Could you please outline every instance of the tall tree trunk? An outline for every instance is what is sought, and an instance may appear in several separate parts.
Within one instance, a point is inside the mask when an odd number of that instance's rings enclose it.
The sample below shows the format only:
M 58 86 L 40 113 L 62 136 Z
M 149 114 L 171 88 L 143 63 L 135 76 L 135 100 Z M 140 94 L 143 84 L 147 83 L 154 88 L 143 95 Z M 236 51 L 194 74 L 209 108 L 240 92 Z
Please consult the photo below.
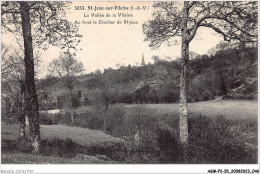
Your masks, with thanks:
M 25 72 L 25 79 L 27 96 L 26 97 L 26 111 L 29 118 L 30 136 L 34 150 L 34 153 L 38 153 L 39 151 L 40 132 L 39 119 L 39 109 L 37 96 L 34 77 L 34 66 L 33 49 L 32 42 L 31 25 L 30 20 L 29 7 L 28 2 L 24 1 L 22 1 L 18 3 L 20 3 L 21 13 L 22 23 L 22 27 L 24 43 L 24 50 Z
M 180 93 L 179 108 L 179 112 L 180 120 L 179 124 L 180 128 L 179 127 L 180 133 L 180 142 L 183 144 L 187 144 L 188 142 L 188 122 L 187 118 L 188 114 L 187 101 L 187 88 L 188 84 L 187 77 L 187 67 L 188 65 L 186 61 L 185 63 L 183 59 L 182 62 L 180 73 Z
M 26 123 L 25 116 L 26 115 L 22 114 L 19 116 L 20 130 L 20 138 L 23 139 L 25 138 L 25 131 Z
M 25 85 L 24 81 L 22 81 L 20 82 L 21 94 L 21 103 L 18 113 L 19 111 L 19 115 L 20 131 L 20 137 L 21 139 L 25 139 L 25 133 L 26 121 L 25 114 L 26 116 L 25 104 L 26 106 L 25 98 L 26 100 L 25 95 L 26 97 L 25 91 L 26 93 Z
M 72 84 L 69 84 L 69 80 L 67 79 L 68 88 L 69 92 L 69 98 L 70 102 L 69 103 L 69 107 L 71 111 L 70 116 L 71 114 L 71 124 L 75 123 L 74 122 L 74 118 L 73 107 L 72 94 L 73 96 L 71 86 L 70 85 Z
M 182 39 L 181 58 L 180 77 L 180 91 L 179 110 L 180 121 L 179 123 L 180 139 L 180 143 L 186 145 L 188 142 L 188 122 L 187 118 L 188 114 L 187 101 L 187 93 L 188 87 L 187 89 L 188 84 L 187 75 L 187 69 L 189 57 L 189 43 L 187 38 L 188 38 L 187 24 L 188 16 L 188 8 L 187 10 L 188 3 L 186 0 L 184 3 L 183 13 L 182 26 Z

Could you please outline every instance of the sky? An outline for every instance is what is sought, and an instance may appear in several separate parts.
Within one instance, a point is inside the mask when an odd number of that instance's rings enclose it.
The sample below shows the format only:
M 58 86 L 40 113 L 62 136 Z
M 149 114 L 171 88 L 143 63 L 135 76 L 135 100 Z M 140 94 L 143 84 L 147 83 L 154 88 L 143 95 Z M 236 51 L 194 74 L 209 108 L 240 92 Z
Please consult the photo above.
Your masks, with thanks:
M 180 57 L 181 52 L 180 49 L 181 45 L 171 46 L 167 46 L 167 44 L 163 44 L 159 49 L 153 50 L 149 47 L 149 42 L 144 41 L 145 37 L 142 30 L 142 24 L 146 22 L 150 19 L 152 19 L 152 14 L 154 10 L 152 6 L 153 2 L 149 2 L 145 1 L 141 2 L 83 2 L 72 2 L 71 10 L 67 11 L 67 19 L 72 22 L 79 21 L 79 32 L 82 36 L 81 41 L 78 47 L 82 51 L 78 51 L 76 57 L 78 61 L 82 62 L 85 69 L 85 73 L 93 72 L 99 68 L 102 72 L 104 68 L 116 68 L 116 64 L 125 65 L 124 66 L 141 64 L 142 54 L 144 55 L 145 63 L 152 62 L 151 56 L 156 55 L 163 59 L 163 58 L 170 57 L 173 59 Z M 190 51 L 193 51 L 199 54 L 206 54 L 208 50 L 216 46 L 222 39 L 219 35 L 214 34 L 214 32 L 209 29 L 199 29 L 197 35 L 190 44 Z M 43 70 L 39 77 L 44 77 L 47 73 L 48 64 L 54 59 L 58 58 L 61 49 L 51 46 L 47 51 L 42 52 L 41 58 L 42 62 L 41 66 L 44 66 Z M 109 10 L 100 10 L 94 11 L 95 7 L 108 7 L 121 6 L 129 7 L 128 10 L 118 10 L 113 9 Z M 2 35 L 2 43 L 13 44 L 17 41 L 9 34 L 7 35 Z M 94 19 L 97 23 L 101 20 L 108 21 L 115 21 L 115 24 L 92 24 Z M 129 25 L 124 23 L 124 20 L 128 20 L 137 21 L 138 24 Z M 131 17 L 119 17 L 117 13 L 126 13 L 133 16 Z M 105 15 L 105 17 L 91 17 L 91 13 L 98 15 Z M 74 10 L 79 6 L 84 6 L 84 10 Z M 112 16 L 112 12 L 117 17 L 106 17 L 107 12 Z M 91 24 L 82 24 L 83 19 L 85 21 L 92 21 Z M 138 10 L 136 8 L 146 6 L 146 8 Z M 124 24 L 116 24 L 119 19 Z M 132 5 L 136 10 L 129 10 Z M 92 7 L 92 11 L 88 9 Z

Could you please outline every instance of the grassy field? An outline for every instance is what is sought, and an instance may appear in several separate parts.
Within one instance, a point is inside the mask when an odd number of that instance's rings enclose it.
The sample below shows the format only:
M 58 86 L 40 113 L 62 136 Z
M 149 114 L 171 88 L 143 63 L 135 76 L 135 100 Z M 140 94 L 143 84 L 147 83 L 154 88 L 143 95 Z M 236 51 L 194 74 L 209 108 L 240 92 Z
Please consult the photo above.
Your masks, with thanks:
M 41 132 L 41 138 L 43 139 L 56 138 L 63 139 L 70 138 L 75 142 L 80 145 L 84 146 L 88 146 L 97 144 L 101 144 L 107 142 L 122 142 L 123 140 L 119 138 L 113 137 L 98 130 L 93 130 L 77 127 L 73 127 L 61 125 L 42 125 L 40 126 Z M 14 140 L 18 139 L 19 135 L 19 125 L 15 124 L 8 124 L 2 123 L 2 131 L 2 141 L 9 140 Z M 28 125 L 26 130 L 27 136 L 28 134 Z
M 41 125 L 41 139 L 48 139 L 57 138 L 65 140 L 69 138 L 74 142 L 82 146 L 93 146 L 101 144 L 108 143 L 123 142 L 123 140 L 119 138 L 113 137 L 98 130 L 91 130 L 77 127 L 73 127 L 61 125 Z M 62 158 L 51 156 L 33 155 L 26 153 L 22 153 L 4 152 L 2 151 L 1 157 L 2 163 L 7 164 L 48 164 L 46 163 L 53 164 L 61 164 L 65 163 L 70 164 L 85 164 L 114 163 L 114 161 L 110 161 L 99 159 L 94 156 L 90 156 L 83 154 L 78 154 L 76 157 L 68 159 L 69 158 Z M 19 136 L 19 125 L 15 124 L 8 124 L 2 123 L 1 126 L 2 147 L 6 145 L 5 141 L 10 141 L 17 140 Z M 28 125 L 26 131 L 28 136 Z
M 258 116 L 258 102 L 254 100 L 213 100 L 209 101 L 193 103 L 189 103 L 188 106 L 188 111 L 191 113 L 197 113 L 202 114 L 208 116 L 213 116 L 222 115 L 227 117 L 225 118 L 236 119 L 253 119 L 257 120 Z M 142 106 L 147 108 L 154 109 L 162 113 L 178 113 L 179 111 L 179 104 L 177 103 L 174 103 L 170 104 L 138 104 L 139 105 L 138 106 Z M 82 106 L 77 109 L 78 110 L 73 110 L 74 113 L 83 113 L 94 109 L 90 106 Z M 130 108 L 136 106 L 138 105 L 137 104 L 129 104 L 130 105 L 125 105 L 126 108 Z M 60 112 L 62 113 L 69 112 L 71 111 L 68 109 L 64 109 Z
M 258 147 L 257 142 L 257 120 L 258 116 L 257 111 L 257 101 L 244 101 L 222 100 L 211 101 L 195 103 L 189 103 L 189 109 L 190 113 L 196 113 L 191 115 L 191 124 L 196 124 L 192 126 L 191 139 L 194 139 L 195 145 L 201 141 L 198 138 L 203 135 L 199 134 L 193 137 L 195 132 L 204 131 L 209 135 L 204 137 L 209 139 L 218 132 L 219 135 L 217 143 L 222 143 L 221 148 L 217 150 L 222 153 L 222 146 L 225 147 L 232 148 L 233 152 L 236 156 L 237 150 L 235 149 L 238 142 L 242 143 L 239 152 L 245 150 L 245 154 L 250 154 L 252 150 L 254 154 Z M 89 149 L 96 151 L 102 150 L 105 156 L 121 150 L 119 145 L 117 144 L 124 143 L 123 139 L 114 137 L 99 130 L 94 130 L 78 127 L 74 127 L 62 125 L 41 125 L 41 139 L 51 142 L 55 138 L 65 142 L 69 139 L 85 150 L 89 151 Z M 61 164 L 65 163 L 70 164 L 87 164 L 110 163 L 115 163 L 114 158 L 107 159 L 105 160 L 96 156 L 98 154 L 88 153 L 84 153 L 87 151 L 77 151 L 75 156 L 68 158 L 52 155 L 52 152 L 49 153 L 53 156 L 47 156 L 43 154 L 39 155 L 35 155 L 18 151 L 12 151 L 12 148 L 6 151 L 2 149 L 2 156 L 1 154 L 2 163 L 9 164 L 11 163 L 16 164 L 47 164 Z M 166 121 L 159 125 L 165 125 L 167 120 L 171 122 L 164 128 L 168 128 L 176 117 L 172 117 L 172 115 L 178 115 L 179 104 L 144 104 L 140 105 L 144 115 L 151 116 L 154 114 L 158 116 L 155 122 Z M 19 137 L 19 124 L 9 124 L 1 122 L 2 147 L 7 147 L 9 141 L 16 141 Z M 137 116 L 139 112 L 135 112 L 134 105 L 121 105 L 119 109 L 126 110 L 130 115 L 128 113 L 129 118 Z M 221 120 L 225 122 L 214 122 L 216 128 L 211 129 L 211 127 L 205 128 L 220 115 L 226 117 L 229 121 Z M 74 112 L 80 113 L 93 108 L 90 107 L 82 107 Z M 196 118 L 197 114 L 201 114 L 209 118 L 206 122 L 199 118 Z M 124 130 L 129 125 L 122 122 L 121 126 L 124 125 Z M 226 133 L 226 137 L 222 135 L 222 130 Z M 26 128 L 26 133 L 28 136 L 28 125 Z M 226 123 L 228 127 L 223 129 Z M 143 122 L 144 126 L 149 123 Z M 203 148 L 209 146 L 204 144 Z M 197 150 L 202 147 L 198 145 Z M 211 143 L 210 147 L 215 145 Z M 159 113 L 155 113 L 156 109 Z M 58 149 L 61 145 L 57 145 Z M 227 152 L 223 151 L 224 155 Z M 116 112 L 121 110 L 115 110 Z M 194 162 L 196 163 L 197 158 Z
M 87 158 L 89 159 L 83 159 L 85 158 L 79 155 L 75 158 L 63 158 L 51 156 L 34 155 L 25 153 L 3 153 L 2 152 L 1 157 L 2 164 L 102 164 L 111 163 L 113 162 L 106 161 L 93 157 Z
M 253 119 L 257 120 L 258 116 L 258 105 L 257 101 L 245 100 L 211 100 L 213 101 L 209 101 L 194 103 L 189 103 L 188 105 L 188 109 L 190 113 L 199 113 L 208 116 L 213 116 L 222 115 L 229 119 Z M 153 109 L 155 109 L 162 113 L 178 113 L 179 109 L 179 104 L 177 103 L 173 103 L 175 104 L 141 104 L 141 106 Z M 132 107 L 137 105 L 126 105 L 126 107 Z

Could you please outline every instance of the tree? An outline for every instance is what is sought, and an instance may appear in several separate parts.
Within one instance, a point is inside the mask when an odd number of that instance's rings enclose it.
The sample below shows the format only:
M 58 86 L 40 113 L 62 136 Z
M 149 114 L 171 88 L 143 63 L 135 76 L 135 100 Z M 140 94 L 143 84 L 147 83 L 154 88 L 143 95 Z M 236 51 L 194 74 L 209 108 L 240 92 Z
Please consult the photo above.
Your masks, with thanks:
M 58 82 L 58 78 L 50 75 L 48 75 L 44 78 L 38 79 L 36 81 L 36 87 L 38 98 L 39 103 L 45 102 L 45 103 L 49 102 L 48 103 L 53 105 L 52 101 L 53 101 L 54 98 L 55 100 L 55 96 L 52 96 L 54 89 L 55 91 L 55 86 L 56 86 Z
M 103 119 L 103 130 L 106 131 L 107 129 L 107 119 L 109 107 L 109 105 L 114 104 L 118 96 L 118 89 L 117 89 L 114 87 L 112 85 L 109 79 L 104 79 L 101 83 L 100 88 L 95 88 L 94 91 L 93 89 L 89 95 L 91 103 L 95 105 L 96 109 L 97 109 L 105 113 Z
M 106 81 L 104 85 L 101 89 L 101 100 L 99 101 L 101 105 L 103 105 L 105 113 L 107 113 L 104 116 L 103 130 L 106 131 L 107 129 L 107 123 L 108 117 L 107 119 L 107 114 L 109 107 L 109 105 L 113 103 L 113 102 L 117 96 L 117 91 L 119 90 L 115 90 L 117 89 L 111 87 L 111 85 L 107 82 Z
M 25 73 L 25 80 L 27 96 L 26 97 L 26 112 L 28 116 L 29 120 L 30 128 L 30 137 L 33 143 L 32 145 L 33 145 L 35 152 L 33 153 L 38 153 L 39 151 L 40 130 L 39 123 L 39 109 L 37 96 L 35 83 L 34 78 L 34 66 L 33 49 L 32 40 L 30 15 L 29 10 L 29 6 L 28 2 L 19 2 L 20 4 L 20 8 L 22 28 L 24 41 L 24 51 Z
M 65 84 L 67 89 L 68 89 L 68 92 L 70 100 L 70 109 L 74 108 L 73 107 L 72 98 L 73 100 L 73 93 L 72 93 L 74 86 L 74 76 L 84 71 L 83 65 L 82 63 L 77 61 L 69 52 L 64 52 L 66 53 L 61 53 L 58 59 L 53 60 L 49 65 L 49 71 L 51 74 L 53 73 L 65 80 Z M 72 112 L 71 116 L 71 120 L 72 122 L 74 121 L 73 114 Z
M 100 75 L 101 74 L 101 70 L 99 69 L 98 68 L 95 72 L 96 75 Z
M 25 129 L 26 125 L 25 116 L 25 97 L 26 93 L 25 88 L 25 75 L 24 64 L 22 56 L 17 50 L 10 48 L 10 47 L 3 44 L 1 50 L 2 50 L 1 61 L 1 67 L 2 67 L 1 71 L 2 77 L 1 76 L 2 84 L 2 93 L 4 93 L 4 99 L 7 110 L 7 116 L 11 115 L 11 117 L 15 119 L 16 118 L 12 115 L 17 115 L 19 120 L 20 126 L 20 138 L 24 139 L 25 137 Z
M 153 55 L 151 59 L 155 62 L 153 63 L 156 64 L 159 60 L 160 62 L 160 57 L 156 55 Z
M 40 47 L 46 50 L 50 44 L 63 48 L 67 48 L 67 51 L 74 49 L 77 44 L 75 44 L 76 38 L 81 36 L 76 34 L 77 32 L 77 26 L 68 22 L 65 18 L 64 12 L 69 8 L 68 2 L 35 2 L 29 2 L 23 1 L 19 2 L 15 1 L 5 1 L 1 3 L 1 23 L 5 31 L 13 33 L 17 37 L 18 41 L 22 38 L 24 43 L 22 47 L 24 51 L 25 73 L 26 101 L 26 112 L 29 118 L 30 136 L 34 149 L 34 153 L 38 153 L 39 151 L 40 132 L 39 119 L 39 108 L 34 76 L 34 47 Z M 32 26 L 34 29 L 32 32 Z
M 11 115 L 17 115 L 19 120 L 20 126 L 20 138 L 25 138 L 25 129 L 26 125 L 25 121 L 26 109 L 25 111 L 26 105 L 25 101 L 26 97 L 26 92 L 25 85 L 26 87 L 25 78 L 25 67 L 23 57 L 22 50 L 13 47 L 9 45 L 2 44 L 1 67 L 2 67 L 1 72 L 2 76 L 1 78 L 2 82 L 3 92 L 6 96 L 4 100 L 10 103 L 10 110 L 12 111 Z M 48 84 L 42 82 L 44 81 L 39 79 L 36 83 L 37 95 L 41 97 L 49 91 L 50 87 L 48 86 L 48 90 L 43 88 L 43 85 L 46 89 Z M 40 71 L 37 67 L 41 66 L 40 65 L 39 55 L 35 54 L 34 58 L 35 72 L 35 78 Z
M 189 58 L 189 45 L 190 43 L 196 35 L 198 29 L 203 27 L 212 29 L 219 34 L 222 35 L 225 41 L 236 40 L 241 42 L 245 42 L 255 37 L 257 32 L 257 20 L 258 16 L 257 7 L 258 9 L 257 2 L 250 1 L 244 2 L 234 2 L 222 1 L 224 2 L 208 1 L 201 2 L 193 1 L 191 2 L 187 1 L 182 2 L 157 2 L 152 6 L 156 9 L 153 15 L 154 18 L 143 24 L 143 31 L 146 37 L 145 40 L 150 42 L 150 47 L 157 48 L 164 42 L 172 43 L 173 40 L 176 44 L 180 39 L 181 41 L 180 78 L 180 103 L 179 107 L 180 121 L 180 142 L 184 145 L 188 143 L 188 123 L 187 119 L 188 111 L 187 105 L 188 87 L 187 69 Z

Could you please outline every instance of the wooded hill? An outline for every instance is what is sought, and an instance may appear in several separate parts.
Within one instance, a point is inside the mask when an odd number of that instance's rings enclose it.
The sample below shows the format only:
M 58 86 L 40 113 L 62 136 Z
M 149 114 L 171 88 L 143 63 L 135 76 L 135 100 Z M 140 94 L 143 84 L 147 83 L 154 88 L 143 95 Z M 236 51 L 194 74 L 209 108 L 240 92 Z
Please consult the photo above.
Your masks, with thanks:
M 174 103 L 179 101 L 179 60 L 170 61 L 166 61 L 155 58 L 155 63 L 137 67 L 135 66 L 122 66 L 118 69 L 105 69 L 103 73 L 98 72 L 88 74 L 75 78 L 74 83 L 74 88 L 75 98 L 81 99 L 78 103 L 88 105 L 94 103 L 97 92 L 107 91 L 102 95 L 111 103 Z M 210 100 L 218 98 L 247 99 L 257 99 L 257 47 L 249 48 L 243 48 L 222 48 L 211 55 L 194 55 L 189 62 L 189 68 L 188 72 L 189 76 L 189 102 L 196 102 Z M 61 81 L 56 86 L 52 96 L 62 96 L 66 95 L 66 89 Z

